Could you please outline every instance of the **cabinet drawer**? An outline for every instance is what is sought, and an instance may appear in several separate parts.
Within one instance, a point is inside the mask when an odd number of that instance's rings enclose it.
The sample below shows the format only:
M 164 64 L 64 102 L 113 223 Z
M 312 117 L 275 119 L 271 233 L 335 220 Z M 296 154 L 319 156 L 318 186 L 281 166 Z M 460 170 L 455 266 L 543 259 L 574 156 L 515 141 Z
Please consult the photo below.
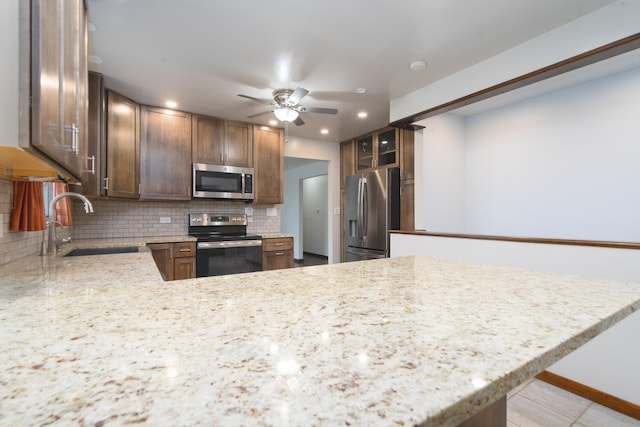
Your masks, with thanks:
M 183 257 L 194 257 L 196 253 L 196 246 L 195 242 L 181 242 L 173 244 L 173 254 L 174 258 Z
M 283 250 L 263 252 L 263 271 L 282 269 L 291 268 L 294 266 L 293 255 L 293 251 L 289 249 L 290 250 Z
M 271 239 L 263 239 L 263 251 L 267 252 L 271 251 L 275 251 L 292 250 L 293 248 L 293 238 L 275 238 Z

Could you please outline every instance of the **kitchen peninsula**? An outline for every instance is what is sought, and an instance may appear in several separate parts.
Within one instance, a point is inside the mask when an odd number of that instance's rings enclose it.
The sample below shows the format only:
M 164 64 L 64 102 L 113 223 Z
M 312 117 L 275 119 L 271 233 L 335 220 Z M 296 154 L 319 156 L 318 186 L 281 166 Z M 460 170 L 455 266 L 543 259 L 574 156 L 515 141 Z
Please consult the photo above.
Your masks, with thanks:
M 423 257 L 404 257 L 255 273 L 162 282 L 149 252 L 67 258 L 29 256 L 0 267 L 0 337 L 3 347 L 3 374 L 0 380 L 0 424 L 78 424 L 225 425 L 397 425 L 454 426 L 502 398 L 509 391 L 640 307 L 640 285 Z

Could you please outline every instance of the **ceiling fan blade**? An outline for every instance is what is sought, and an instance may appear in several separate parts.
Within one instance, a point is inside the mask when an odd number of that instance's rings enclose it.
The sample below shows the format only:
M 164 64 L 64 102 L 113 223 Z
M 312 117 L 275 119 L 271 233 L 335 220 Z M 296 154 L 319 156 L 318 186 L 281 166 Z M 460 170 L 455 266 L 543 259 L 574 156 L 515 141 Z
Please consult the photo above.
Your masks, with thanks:
M 301 107 L 299 111 L 304 112 L 321 113 L 326 114 L 337 114 L 338 110 L 333 108 L 310 107 L 309 107 Z
M 249 96 L 248 95 L 238 94 L 237 96 L 256 101 L 263 103 L 267 103 L 268 104 L 272 102 L 273 101 L 269 100 L 261 99 Z
M 297 105 L 302 99 L 304 97 L 309 93 L 309 91 L 303 88 L 299 87 L 297 87 L 294 91 L 288 98 L 287 100 L 287 104 L 292 105 Z
M 305 124 L 305 123 L 299 115 L 293 122 L 296 126 L 300 126 Z
M 249 118 L 253 118 L 272 113 L 272 110 L 268 110 L 270 111 L 267 111 L 251 115 L 247 116 Z

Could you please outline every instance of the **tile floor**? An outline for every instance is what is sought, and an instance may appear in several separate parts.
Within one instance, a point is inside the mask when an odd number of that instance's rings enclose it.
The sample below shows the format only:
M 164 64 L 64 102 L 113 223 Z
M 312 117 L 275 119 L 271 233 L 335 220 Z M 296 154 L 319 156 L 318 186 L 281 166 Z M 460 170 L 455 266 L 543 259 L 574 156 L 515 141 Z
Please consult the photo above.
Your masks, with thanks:
M 634 419 L 537 379 L 533 379 L 524 383 L 508 394 L 507 407 L 507 427 L 640 427 L 640 421 Z
M 305 252 L 304 251 L 302 260 L 294 260 L 294 267 L 301 267 L 315 265 L 323 265 L 328 263 L 328 259 L 326 256 L 322 256 Z

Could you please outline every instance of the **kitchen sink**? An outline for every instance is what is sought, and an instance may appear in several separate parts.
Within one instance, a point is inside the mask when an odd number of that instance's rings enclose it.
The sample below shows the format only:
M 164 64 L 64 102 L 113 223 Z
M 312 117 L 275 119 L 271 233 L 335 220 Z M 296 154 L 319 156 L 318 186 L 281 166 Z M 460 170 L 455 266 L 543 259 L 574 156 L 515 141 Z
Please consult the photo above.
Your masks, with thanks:
M 112 254 L 131 253 L 140 251 L 138 246 L 131 246 L 129 247 L 117 247 L 95 248 L 81 248 L 75 249 L 64 255 L 65 257 L 72 256 L 102 255 L 107 254 Z

